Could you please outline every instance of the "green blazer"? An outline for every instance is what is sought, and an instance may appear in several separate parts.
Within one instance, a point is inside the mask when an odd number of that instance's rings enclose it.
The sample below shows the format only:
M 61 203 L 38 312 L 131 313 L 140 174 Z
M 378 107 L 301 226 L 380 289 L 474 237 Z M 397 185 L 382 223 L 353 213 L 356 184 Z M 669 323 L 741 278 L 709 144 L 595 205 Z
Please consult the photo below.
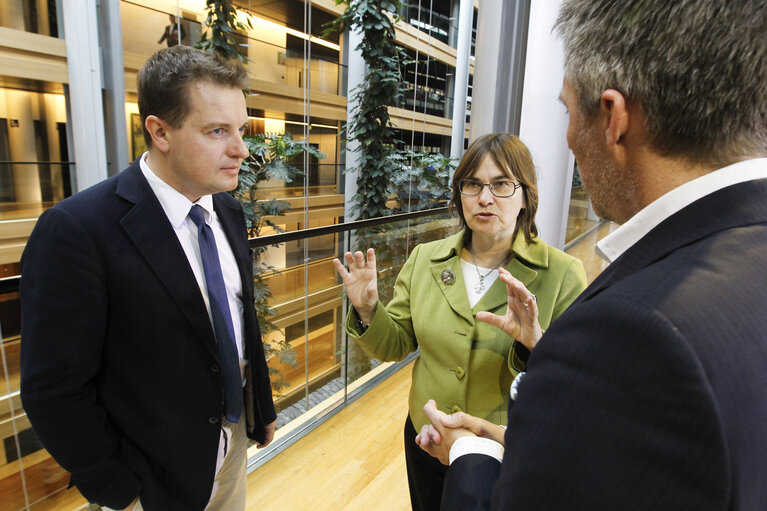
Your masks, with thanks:
M 470 308 L 459 257 L 463 246 L 463 232 L 444 239 L 420 245 L 414 249 L 398 276 L 392 301 L 385 308 L 379 302 L 368 329 L 363 334 L 356 328 L 357 316 L 352 308 L 347 317 L 346 330 L 371 357 L 384 361 L 401 360 L 420 347 L 420 356 L 414 365 L 409 403 L 410 416 L 417 431 L 428 422 L 421 409 L 428 399 L 435 399 L 439 408 L 448 413 L 463 411 L 498 424 L 506 424 L 507 406 L 510 384 L 525 365 L 515 351 L 527 352 L 519 343 L 521 350 L 512 350 L 514 340 L 495 327 L 475 320 L 476 312 L 482 310 L 504 315 L 507 307 L 506 285 L 498 279 L 474 307 Z M 586 286 L 586 276 L 581 261 L 547 245 L 542 240 L 529 246 L 522 235 L 516 237 L 512 249 L 514 257 L 505 268 L 537 296 L 540 326 L 544 329 L 567 308 Z M 444 269 L 450 269 L 456 277 L 449 285 L 440 278 Z

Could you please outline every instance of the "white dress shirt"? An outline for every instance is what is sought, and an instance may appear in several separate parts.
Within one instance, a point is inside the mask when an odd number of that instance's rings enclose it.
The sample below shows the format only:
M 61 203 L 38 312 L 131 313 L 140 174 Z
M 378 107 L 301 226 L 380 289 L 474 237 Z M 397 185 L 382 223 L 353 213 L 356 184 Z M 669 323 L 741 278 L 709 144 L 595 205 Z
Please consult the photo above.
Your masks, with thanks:
M 233 252 L 214 209 L 211 195 L 204 195 L 195 204 L 161 179 L 151 170 L 146 160 L 147 152 L 140 158 L 140 168 L 161 205 L 182 247 L 196 279 L 212 325 L 212 316 L 200 252 L 198 237 L 198 227 L 187 215 L 194 204 L 200 205 L 204 212 L 205 221 L 212 229 L 215 239 L 228 299 L 240 364 L 241 376 L 243 376 L 245 363 L 243 346 L 244 330 L 243 316 L 244 310 L 242 298 L 242 281 Z
M 703 197 L 731 185 L 758 179 L 767 178 L 767 158 L 758 158 L 739 162 L 708 173 L 671 190 L 645 207 L 614 231 L 599 242 L 595 249 L 598 255 L 607 261 L 612 262 L 663 221 L 690 204 Z M 498 443 L 491 440 L 477 437 L 461 437 L 454 442 L 450 452 L 450 463 L 464 454 L 485 454 L 501 461 L 503 454 L 503 447 Z

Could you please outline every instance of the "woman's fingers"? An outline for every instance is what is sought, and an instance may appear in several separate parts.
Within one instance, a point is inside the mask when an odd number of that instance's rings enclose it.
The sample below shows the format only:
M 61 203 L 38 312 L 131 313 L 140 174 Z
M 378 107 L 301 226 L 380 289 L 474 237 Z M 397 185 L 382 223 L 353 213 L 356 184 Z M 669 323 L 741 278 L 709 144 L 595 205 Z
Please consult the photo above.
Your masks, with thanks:
M 500 268 L 499 277 L 507 286 L 507 292 L 509 299 L 509 305 L 511 306 L 515 301 L 523 307 L 528 308 L 535 303 L 536 299 L 535 295 L 526 288 L 522 282 L 512 276 L 507 270 Z
M 333 264 L 336 270 L 343 280 L 345 280 L 348 276 L 348 272 L 344 266 L 338 258 L 334 258 L 333 260 Z

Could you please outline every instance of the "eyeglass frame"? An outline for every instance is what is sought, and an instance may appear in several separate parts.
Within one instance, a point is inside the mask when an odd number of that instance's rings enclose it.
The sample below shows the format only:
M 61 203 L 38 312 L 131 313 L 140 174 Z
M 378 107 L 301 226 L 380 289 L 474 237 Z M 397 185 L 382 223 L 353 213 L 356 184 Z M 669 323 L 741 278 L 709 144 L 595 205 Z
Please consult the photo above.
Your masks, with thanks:
M 459 181 L 458 184 L 460 194 L 464 196 L 473 197 L 481 195 L 485 187 L 487 186 L 494 197 L 499 198 L 506 198 L 513 197 L 518 189 L 522 187 L 521 183 L 516 182 L 509 180 L 493 181 L 486 183 L 484 183 L 474 179 L 467 178 Z M 493 185 L 500 182 L 510 182 L 513 186 L 513 190 L 510 195 L 505 196 L 496 194 Z M 468 194 L 463 192 L 463 183 L 465 183 L 468 182 L 481 185 L 480 190 L 474 194 Z

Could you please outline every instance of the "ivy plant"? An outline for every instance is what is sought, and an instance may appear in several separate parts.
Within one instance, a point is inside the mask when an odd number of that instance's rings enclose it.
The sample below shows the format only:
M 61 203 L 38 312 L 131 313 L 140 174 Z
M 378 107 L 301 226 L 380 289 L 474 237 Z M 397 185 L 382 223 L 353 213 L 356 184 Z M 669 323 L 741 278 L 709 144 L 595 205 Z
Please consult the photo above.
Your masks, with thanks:
M 391 181 L 393 190 L 398 200 L 396 212 L 401 213 L 429 209 L 446 205 L 450 197 L 449 175 L 456 169 L 456 160 L 447 156 L 426 152 L 415 152 L 410 150 L 397 153 L 393 156 L 400 170 L 392 175 Z
M 233 5 L 231 0 L 206 0 L 206 8 L 207 14 L 204 25 L 208 30 L 203 32 L 200 39 L 193 47 L 216 53 L 229 59 L 247 60 L 237 51 L 238 45 L 234 35 L 236 30 L 244 31 L 253 28 L 249 17 L 245 17 L 246 23 L 241 22 L 238 18 L 237 10 Z
M 406 60 L 405 51 L 395 43 L 394 25 L 398 21 L 402 3 L 398 0 L 335 0 L 336 4 L 346 4 L 346 11 L 327 26 L 326 33 L 337 32 L 345 29 L 362 32 L 362 41 L 356 48 L 361 54 L 367 68 L 363 82 L 351 94 L 356 106 L 346 127 L 347 139 L 355 141 L 360 149 L 359 167 L 348 171 L 358 170 L 357 192 L 353 198 L 352 214 L 361 219 L 384 216 L 392 213 L 387 206 L 390 190 L 391 177 L 398 171 L 398 161 L 393 156 L 395 152 L 396 133 L 389 116 L 388 107 L 395 105 L 402 95 L 400 67 Z
M 243 160 L 240 170 L 237 189 L 230 192 L 242 205 L 249 237 L 258 237 L 265 225 L 279 232 L 284 231 L 269 218 L 283 216 L 290 208 L 290 202 L 273 198 L 259 199 L 257 190 L 260 183 L 271 180 L 277 180 L 289 183 L 304 174 L 289 161 L 305 152 L 321 159 L 326 156 L 304 140 L 297 141 L 288 133 L 273 133 L 247 136 L 243 139 L 249 150 L 249 156 Z M 269 247 L 256 247 L 254 251 L 254 302 L 262 334 L 278 329 L 269 319 L 277 313 L 268 305 L 272 295 L 263 278 L 266 273 L 275 269 L 265 262 L 263 256 Z M 295 366 L 296 360 L 295 349 L 285 339 L 275 342 L 264 342 L 266 358 L 277 357 L 281 363 Z M 273 388 L 278 393 L 288 385 L 277 370 L 270 367 Z

